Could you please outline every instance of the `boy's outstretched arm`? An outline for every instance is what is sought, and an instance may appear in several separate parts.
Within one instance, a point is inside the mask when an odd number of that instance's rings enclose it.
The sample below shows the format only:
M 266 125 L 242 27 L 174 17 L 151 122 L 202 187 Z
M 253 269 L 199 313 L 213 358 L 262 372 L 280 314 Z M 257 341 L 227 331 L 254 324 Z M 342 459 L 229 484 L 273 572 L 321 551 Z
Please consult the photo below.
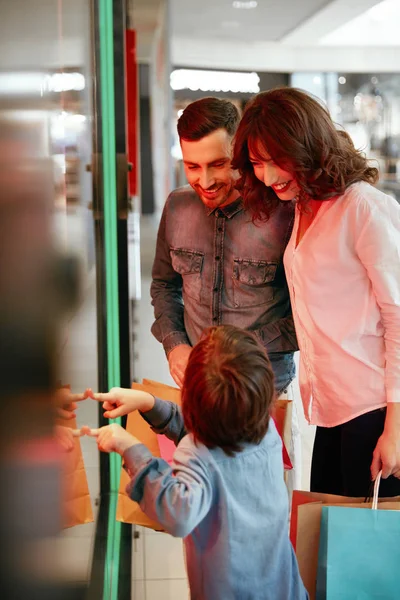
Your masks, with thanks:
M 127 388 L 113 387 L 108 393 L 95 393 L 91 392 L 90 397 L 99 402 L 103 403 L 104 415 L 105 418 L 114 419 L 128 414 L 136 410 L 147 412 L 153 408 L 155 399 L 153 395 L 141 390 L 134 390 Z
M 169 401 L 164 401 L 154 397 L 154 405 L 152 409 L 146 412 L 141 411 L 141 415 L 150 425 L 157 434 L 162 434 L 170 439 L 177 445 L 187 433 L 184 423 L 181 408 L 177 405 Z
M 140 411 L 141 415 L 150 425 L 156 433 L 165 435 L 177 445 L 186 434 L 181 411 L 177 405 L 171 402 L 158 399 L 148 392 L 117 387 L 112 389 L 107 393 L 91 393 L 91 397 L 96 400 L 103 403 L 104 417 L 112 419 L 126 415 L 136 410 Z
M 211 476 L 201 458 L 201 453 L 204 447 L 194 449 L 191 437 L 187 436 L 179 446 L 174 455 L 172 466 L 168 465 L 163 459 L 154 457 L 143 444 L 132 446 L 123 454 L 124 466 L 131 478 L 126 490 L 130 497 L 139 504 L 142 510 L 152 519 L 158 522 L 169 533 L 174 536 L 183 538 L 190 534 L 206 516 L 210 509 L 213 498 L 213 492 Z
M 142 510 L 152 519 L 158 521 L 167 532 L 176 537 L 186 537 L 206 516 L 212 503 L 213 495 L 211 476 L 206 467 L 206 460 L 202 461 L 202 454 L 207 455 L 208 451 L 202 446 L 196 447 L 188 435 L 175 452 L 172 468 L 163 459 L 154 457 L 148 449 L 119 425 L 114 424 L 98 429 L 82 428 L 82 432 L 97 438 L 99 449 L 108 452 L 115 451 L 122 455 L 124 460 L 124 467 L 132 479 L 127 487 L 127 492 L 134 501 L 138 502 Z

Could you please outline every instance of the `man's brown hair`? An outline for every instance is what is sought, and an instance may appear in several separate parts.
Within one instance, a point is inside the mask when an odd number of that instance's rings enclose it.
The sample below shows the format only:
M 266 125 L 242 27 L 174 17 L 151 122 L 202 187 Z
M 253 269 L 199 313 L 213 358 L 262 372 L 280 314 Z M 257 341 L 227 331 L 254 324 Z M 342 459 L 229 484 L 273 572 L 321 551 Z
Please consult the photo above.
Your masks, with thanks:
M 193 436 L 194 440 L 202 443 L 209 448 L 220 447 L 229 455 L 242 450 L 244 443 L 260 443 L 268 429 L 270 410 L 274 397 L 274 376 L 266 351 L 253 333 L 230 325 L 209 328 L 204 336 L 192 350 L 186 369 L 182 391 L 182 410 L 186 428 Z
M 365 156 L 360 151 L 356 150 L 350 137 L 345 131 L 337 129 L 332 121 L 327 109 L 313 96 L 299 89 L 282 87 L 257 94 L 247 105 L 235 137 L 232 165 L 234 169 L 238 169 L 241 176 L 237 183 L 246 207 L 251 209 L 255 218 L 267 218 L 280 201 L 274 191 L 256 178 L 253 167 L 249 159 L 249 148 L 256 157 L 263 160 L 262 152 L 263 148 L 278 166 L 292 174 L 300 188 L 299 201 L 300 206 L 305 206 L 310 198 L 326 200 L 342 194 L 354 182 L 365 181 L 374 184 L 378 178 L 378 170 L 370 166 Z
M 219 129 L 225 129 L 231 137 L 236 133 L 240 118 L 239 111 L 233 103 L 227 100 L 213 97 L 206 97 L 193 102 L 186 107 L 183 112 L 178 121 L 177 127 L 179 138 L 188 141 L 197 141 Z

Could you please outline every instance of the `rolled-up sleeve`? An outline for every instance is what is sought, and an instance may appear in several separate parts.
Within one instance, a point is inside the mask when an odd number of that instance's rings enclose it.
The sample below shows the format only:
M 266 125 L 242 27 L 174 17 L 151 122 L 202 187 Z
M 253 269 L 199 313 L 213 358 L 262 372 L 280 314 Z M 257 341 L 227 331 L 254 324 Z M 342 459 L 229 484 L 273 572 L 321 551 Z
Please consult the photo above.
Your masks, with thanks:
M 385 351 L 385 385 L 388 402 L 400 402 L 400 207 L 396 201 L 385 196 L 385 201 L 380 201 L 374 208 L 366 204 L 361 207 L 362 215 L 365 221 L 357 241 L 356 248 L 357 253 L 367 272 L 381 313 L 381 318 L 384 329 Z
M 206 465 L 190 440 L 186 437 L 175 453 L 171 468 L 163 459 L 153 457 L 144 445 L 138 444 L 128 449 L 124 454 L 125 467 L 132 479 L 127 487 L 127 493 L 134 501 L 138 502 L 143 512 L 152 519 L 157 521 L 167 532 L 174 536 L 183 538 L 190 534 L 193 530 L 205 517 L 210 509 L 213 495 L 212 480 Z
M 177 445 L 186 434 L 186 431 L 182 414 L 180 407 L 174 403 L 169 401 L 164 401 L 155 397 L 154 407 L 151 410 L 141 414 L 141 415 L 156 433 L 164 435 L 170 439 Z

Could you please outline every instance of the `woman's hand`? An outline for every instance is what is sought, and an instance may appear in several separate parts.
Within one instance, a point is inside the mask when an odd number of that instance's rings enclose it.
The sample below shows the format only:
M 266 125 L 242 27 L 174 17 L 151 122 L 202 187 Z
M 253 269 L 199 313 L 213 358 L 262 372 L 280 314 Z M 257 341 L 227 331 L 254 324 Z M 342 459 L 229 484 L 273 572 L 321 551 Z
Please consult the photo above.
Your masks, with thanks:
M 392 475 L 400 479 L 400 432 L 387 432 L 385 430 L 379 439 L 373 455 L 373 460 L 371 466 L 371 475 L 373 480 L 375 480 L 380 470 L 382 470 L 382 477 L 385 479 L 391 475 Z
M 90 397 L 100 402 L 103 402 L 104 416 L 105 418 L 114 419 L 128 414 L 136 410 L 143 412 L 147 412 L 154 407 L 154 397 L 149 393 L 142 391 L 116 387 L 111 389 L 108 393 L 91 393 Z
M 82 427 L 82 434 L 97 438 L 98 449 L 105 452 L 117 452 L 122 456 L 127 449 L 134 445 L 142 443 L 139 440 L 130 434 L 123 428 L 119 425 L 114 423 L 113 424 L 96 429 L 91 429 L 88 427 Z
M 382 470 L 382 477 L 386 478 L 392 475 L 400 479 L 400 403 L 394 403 L 392 402 L 387 404 L 387 410 L 384 431 L 379 439 L 373 454 L 373 460 L 371 466 L 371 475 L 373 480 L 375 480 L 380 470 Z

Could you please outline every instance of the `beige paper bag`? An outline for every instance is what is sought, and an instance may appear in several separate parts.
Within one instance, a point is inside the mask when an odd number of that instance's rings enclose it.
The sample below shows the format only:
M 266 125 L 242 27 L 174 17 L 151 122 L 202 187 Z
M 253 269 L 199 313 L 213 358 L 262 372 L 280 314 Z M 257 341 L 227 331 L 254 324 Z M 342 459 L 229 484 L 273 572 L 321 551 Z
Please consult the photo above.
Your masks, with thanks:
M 93 522 L 93 511 L 80 442 L 80 438 L 75 438 L 73 451 L 63 454 L 63 461 L 62 493 L 63 503 L 63 527 L 67 528 L 86 523 Z M 76 428 L 76 419 L 69 421 L 58 421 L 59 425 Z
M 130 480 L 128 475 L 124 469 L 122 469 L 119 489 L 116 520 L 123 522 L 148 527 L 157 531 L 163 531 L 161 525 L 147 517 L 136 502 L 132 501 L 126 493 L 126 487 Z M 160 457 L 160 451 L 156 434 L 152 430 L 148 423 L 141 416 L 138 411 L 128 414 L 126 429 L 143 443 L 151 451 L 154 456 Z M 131 389 L 142 390 L 154 395 L 163 400 L 168 400 L 180 405 L 180 390 L 173 387 L 149 380 L 144 379 L 142 384 L 133 383 Z

